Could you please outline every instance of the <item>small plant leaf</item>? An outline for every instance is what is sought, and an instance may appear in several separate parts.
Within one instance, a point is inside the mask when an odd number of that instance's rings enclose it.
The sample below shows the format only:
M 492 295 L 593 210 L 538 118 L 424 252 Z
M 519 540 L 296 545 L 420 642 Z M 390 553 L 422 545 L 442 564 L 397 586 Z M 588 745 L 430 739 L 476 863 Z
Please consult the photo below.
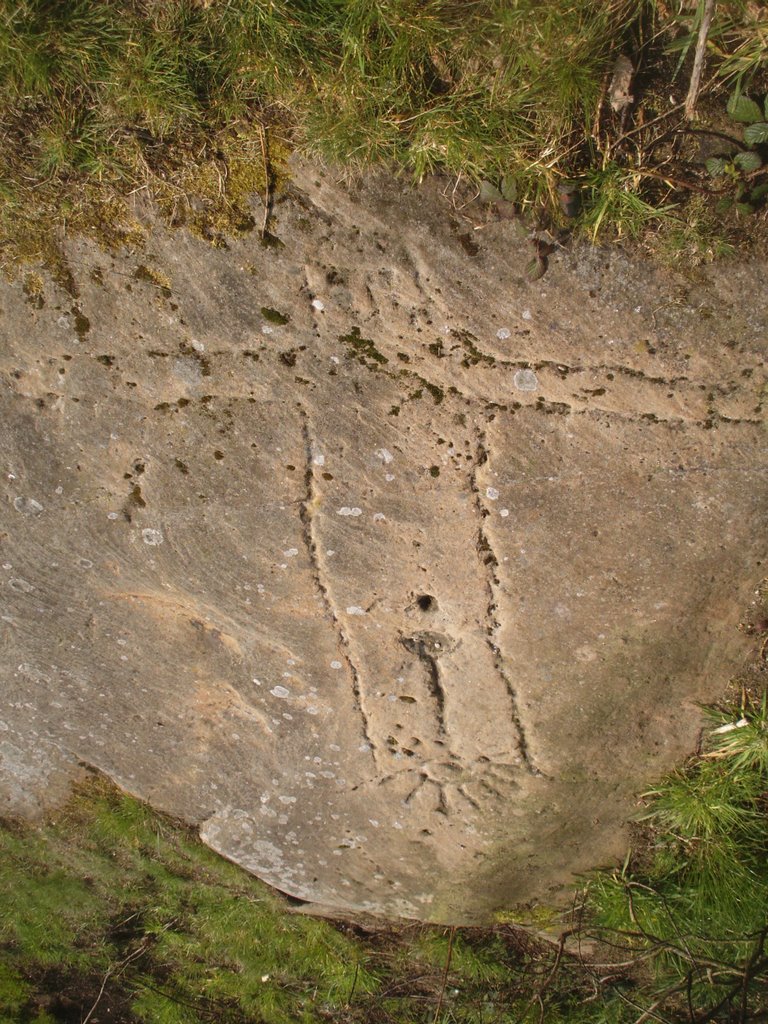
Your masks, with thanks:
M 727 112 L 733 120 L 743 123 L 749 124 L 762 120 L 762 112 L 757 103 L 742 94 L 734 93 L 730 98 L 727 105 Z
M 744 130 L 744 141 L 749 145 L 758 145 L 768 142 L 768 123 L 762 121 L 747 125 Z
M 712 157 L 706 160 L 706 168 L 711 177 L 716 177 L 724 173 L 726 168 L 726 160 L 721 157 Z
M 545 261 L 541 257 L 537 255 L 526 265 L 525 272 L 526 278 L 530 281 L 534 281 L 539 280 L 543 276 L 547 269 Z
M 490 203 L 505 199 L 502 193 L 497 187 L 487 180 L 483 180 L 480 184 L 479 195 L 478 197 L 480 201 Z
M 756 152 L 750 151 L 741 151 L 734 158 L 734 164 L 746 173 L 758 170 L 762 165 L 762 159 Z
M 749 203 L 743 202 L 736 203 L 736 208 L 739 214 L 746 216 L 750 215 L 754 213 L 754 209 Z
M 752 189 L 749 194 L 750 203 L 758 203 L 768 195 L 768 181 Z
M 509 202 L 514 202 L 517 198 L 517 183 L 514 177 L 510 175 L 505 175 L 501 183 L 501 192 L 503 199 Z

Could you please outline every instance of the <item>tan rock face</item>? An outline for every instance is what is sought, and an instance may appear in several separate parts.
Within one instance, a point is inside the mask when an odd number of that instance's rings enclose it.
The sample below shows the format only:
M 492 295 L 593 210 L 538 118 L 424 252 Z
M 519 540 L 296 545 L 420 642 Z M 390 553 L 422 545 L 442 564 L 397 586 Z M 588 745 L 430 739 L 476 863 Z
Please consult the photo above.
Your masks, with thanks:
M 77 299 L 46 283 L 43 305 L 17 285 L 2 284 L 2 705 L 0 709 L 0 787 L 4 813 L 33 814 L 61 799 L 83 761 L 155 805 L 198 824 L 206 842 L 283 891 L 322 907 L 459 923 L 486 920 L 497 906 L 547 896 L 578 872 L 619 856 L 635 792 L 694 746 L 699 721 L 693 702 L 718 695 L 741 656 L 737 616 L 764 572 L 766 267 L 729 268 L 691 283 L 600 252 L 561 253 L 535 284 L 524 278 L 532 249 L 512 221 L 484 224 L 481 211 L 456 211 L 434 186 L 410 192 L 384 178 L 349 190 L 325 173 L 304 168 L 275 213 L 281 247 L 265 249 L 254 236 L 221 249 L 155 226 L 146 254 L 107 255 L 82 242 L 70 249 Z

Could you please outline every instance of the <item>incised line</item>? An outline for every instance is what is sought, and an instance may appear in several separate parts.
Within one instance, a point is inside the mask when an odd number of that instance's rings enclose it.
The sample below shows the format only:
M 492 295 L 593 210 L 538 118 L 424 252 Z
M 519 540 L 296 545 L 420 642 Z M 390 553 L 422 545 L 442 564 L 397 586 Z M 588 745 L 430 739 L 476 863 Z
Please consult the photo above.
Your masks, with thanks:
M 334 604 L 321 566 L 315 532 L 313 511 L 317 500 L 315 476 L 313 467 L 316 448 L 313 441 L 309 418 L 303 407 L 299 404 L 302 424 L 302 433 L 305 449 L 305 471 L 304 476 L 305 496 L 298 506 L 305 544 L 308 552 L 313 581 L 336 634 L 339 651 L 351 678 L 355 710 L 360 716 L 364 740 L 370 750 L 373 762 L 378 765 L 376 745 L 370 733 L 370 722 L 365 708 L 360 673 L 351 655 L 350 642 Z
M 493 657 L 494 666 L 507 691 L 510 704 L 512 721 L 516 731 L 520 756 L 526 771 L 535 776 L 543 774 L 536 766 L 528 747 L 527 739 L 520 715 L 517 692 L 505 669 L 501 651 L 496 641 L 500 628 L 497 612 L 498 607 L 496 593 L 499 586 L 498 570 L 499 562 L 483 525 L 484 520 L 488 513 L 482 502 L 477 476 L 479 468 L 488 462 L 488 453 L 483 432 L 478 429 L 476 433 L 476 455 L 470 477 L 470 485 L 474 496 L 478 517 L 477 553 L 485 569 L 485 578 L 488 601 L 486 611 L 486 622 L 485 639 Z
M 437 725 L 438 737 L 442 739 L 447 735 L 445 712 L 446 708 L 446 694 L 443 686 L 437 659 L 428 649 L 428 640 L 420 636 L 408 637 L 402 636 L 399 641 L 408 652 L 415 655 L 424 666 L 426 671 L 427 687 L 434 702 Z

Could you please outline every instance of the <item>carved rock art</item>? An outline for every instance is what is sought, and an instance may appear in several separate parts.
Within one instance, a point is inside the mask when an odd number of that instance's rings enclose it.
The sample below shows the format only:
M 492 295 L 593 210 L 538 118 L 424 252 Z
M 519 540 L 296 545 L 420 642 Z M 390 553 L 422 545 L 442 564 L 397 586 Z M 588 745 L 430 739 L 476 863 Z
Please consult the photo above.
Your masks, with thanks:
M 577 873 L 621 855 L 635 791 L 694 747 L 699 721 L 694 702 L 718 696 L 741 657 L 738 614 L 764 570 L 766 489 L 765 354 L 768 322 L 764 264 L 678 277 L 599 250 L 555 254 L 543 279 L 527 281 L 528 247 L 511 220 L 477 230 L 473 258 L 457 240 L 456 213 L 435 184 L 411 191 L 383 176 L 349 188 L 315 167 L 297 167 L 294 183 L 274 212 L 278 249 L 246 236 L 221 249 L 153 223 L 145 255 L 170 287 L 136 275 L 136 255 L 103 253 L 84 240 L 69 243 L 76 297 L 47 282 L 43 303 L 26 302 L 21 282 L 0 284 L 2 484 L 2 704 L 0 708 L 0 812 L 33 816 L 63 800 L 81 764 L 92 765 L 155 806 L 195 823 L 209 845 L 313 909 L 466 923 L 489 920 L 496 908 L 555 895 Z

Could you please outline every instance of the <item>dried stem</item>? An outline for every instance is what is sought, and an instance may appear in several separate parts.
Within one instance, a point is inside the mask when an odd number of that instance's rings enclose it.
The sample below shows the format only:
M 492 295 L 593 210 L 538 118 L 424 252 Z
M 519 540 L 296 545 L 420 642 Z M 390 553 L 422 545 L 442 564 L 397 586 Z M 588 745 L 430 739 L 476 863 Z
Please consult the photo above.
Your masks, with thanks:
M 707 39 L 717 0 L 704 0 L 704 7 L 697 41 L 693 67 L 685 107 L 685 116 L 689 121 L 693 118 L 703 70 Z
M 259 134 L 262 156 L 265 182 L 264 209 L 264 213 L 261 231 L 261 236 L 262 240 L 266 238 L 267 234 L 267 227 L 271 204 L 270 169 L 268 154 L 266 132 L 263 124 L 259 124 Z
M 456 928 L 454 925 L 450 930 L 449 940 L 445 966 L 443 974 L 440 992 L 434 1018 L 434 1024 L 437 1024 L 441 1012 L 447 981 L 451 961 L 453 944 Z

